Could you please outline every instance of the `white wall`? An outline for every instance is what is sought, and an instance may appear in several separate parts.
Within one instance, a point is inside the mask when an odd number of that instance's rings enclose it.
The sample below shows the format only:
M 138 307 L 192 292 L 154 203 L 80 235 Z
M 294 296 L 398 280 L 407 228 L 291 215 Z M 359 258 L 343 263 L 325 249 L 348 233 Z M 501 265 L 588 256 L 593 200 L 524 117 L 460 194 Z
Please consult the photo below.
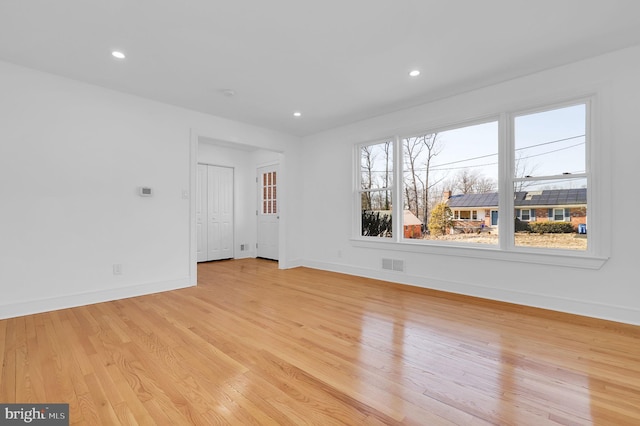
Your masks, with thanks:
M 640 211 L 637 171 L 640 157 L 640 134 L 638 124 L 638 101 L 640 97 L 640 48 L 636 47 L 507 82 L 361 122 L 304 138 L 304 157 L 308 159 L 304 172 L 304 193 L 305 240 L 303 264 L 313 267 L 384 279 L 426 287 L 632 323 L 640 324 L 640 287 L 637 273 L 638 251 L 634 225 L 636 212 Z M 449 124 L 496 113 L 508 109 L 530 107 L 545 102 L 589 94 L 598 89 L 601 96 L 600 140 L 605 158 L 608 154 L 614 167 L 598 178 L 611 197 L 612 225 L 610 259 L 599 270 L 430 254 L 394 251 L 357 246 L 349 239 L 352 235 L 352 163 L 354 144 L 387 137 L 400 132 L 424 130 L 430 126 Z M 380 262 L 383 257 L 405 260 L 405 273 L 382 271 Z
M 0 318 L 8 317 L 187 286 L 194 282 L 190 245 L 190 199 L 183 199 L 183 192 L 195 190 L 192 134 L 284 152 L 299 140 L 277 132 L 154 102 L 5 63 L 0 62 L 0 295 Z M 155 192 L 154 197 L 142 198 L 136 194 L 138 186 L 151 186 Z M 112 264 L 122 264 L 122 275 L 113 275 Z

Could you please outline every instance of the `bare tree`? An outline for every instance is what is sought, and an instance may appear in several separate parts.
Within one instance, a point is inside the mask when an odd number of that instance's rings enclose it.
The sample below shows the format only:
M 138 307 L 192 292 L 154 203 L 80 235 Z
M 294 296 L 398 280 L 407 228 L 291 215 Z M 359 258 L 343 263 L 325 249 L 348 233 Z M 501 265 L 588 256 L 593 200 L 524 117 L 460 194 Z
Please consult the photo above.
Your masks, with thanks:
M 430 207 L 429 200 L 429 193 L 432 188 L 445 178 L 435 179 L 434 180 L 430 172 L 432 159 L 441 152 L 437 133 L 433 133 L 403 139 L 403 149 L 405 160 L 405 194 L 408 204 L 407 208 L 413 212 L 417 218 L 421 218 L 426 227 Z
M 362 189 L 371 189 L 373 185 L 373 165 L 374 159 L 372 146 L 363 146 L 361 152 L 361 171 L 362 175 L 361 179 Z M 368 210 L 372 209 L 371 191 L 368 191 L 363 192 L 362 207 L 363 210 Z
M 385 164 L 384 187 L 389 189 L 389 184 L 391 180 L 390 173 L 390 163 L 391 159 L 390 150 L 392 145 L 390 141 L 384 143 Z M 389 211 L 390 207 L 390 195 L 388 190 L 385 190 L 385 196 L 384 209 Z
M 454 187 L 456 193 L 460 193 L 465 194 L 475 193 L 475 184 L 478 178 L 478 174 L 472 172 L 467 169 L 464 169 L 457 174 L 456 183 Z
M 403 150 L 405 158 L 405 191 L 408 205 L 407 208 L 413 212 L 418 218 L 419 212 L 419 205 L 418 198 L 419 192 L 417 175 L 418 171 L 417 168 L 420 155 L 422 151 L 422 145 L 419 137 L 411 137 L 403 140 Z
M 476 184 L 476 193 L 486 193 L 495 192 L 497 189 L 496 180 L 483 176 L 481 176 Z
M 456 193 L 468 194 L 475 193 L 485 193 L 495 191 L 496 184 L 494 180 L 483 176 L 479 172 L 467 169 L 464 169 L 457 174 L 455 178 L 451 182 L 449 188 L 454 189 Z
M 423 201 L 423 223 L 427 226 L 429 207 L 429 189 L 435 186 L 439 182 L 430 182 L 430 168 L 432 159 L 440 153 L 442 149 L 439 145 L 438 133 L 432 133 L 420 137 L 421 143 L 426 149 L 426 158 L 424 163 L 425 167 L 425 175 Z M 443 178 L 439 180 L 445 179 Z
M 517 178 L 524 178 L 533 176 L 535 172 L 539 165 L 535 164 L 531 164 L 522 158 L 521 154 L 519 154 L 515 161 L 514 168 L 514 176 Z M 533 184 L 533 182 L 527 181 L 520 181 L 514 183 L 514 192 L 518 192 L 522 191 Z

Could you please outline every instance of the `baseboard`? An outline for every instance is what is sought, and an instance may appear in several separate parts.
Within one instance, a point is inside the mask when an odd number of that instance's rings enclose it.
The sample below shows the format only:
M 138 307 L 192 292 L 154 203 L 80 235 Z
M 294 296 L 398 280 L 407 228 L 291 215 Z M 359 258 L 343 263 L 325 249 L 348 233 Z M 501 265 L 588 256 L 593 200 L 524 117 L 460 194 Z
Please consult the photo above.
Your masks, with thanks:
M 544 309 L 611 321 L 635 325 L 640 325 L 640 310 L 622 306 L 618 306 L 556 296 L 518 291 L 499 289 L 481 285 L 450 281 L 439 280 L 397 272 L 371 269 L 342 264 L 311 261 L 304 261 L 300 266 L 358 276 L 453 293 Z
M 23 302 L 0 305 L 0 319 L 4 319 L 45 312 L 105 302 L 139 296 L 184 288 L 193 286 L 190 277 L 185 277 L 180 279 L 134 285 L 125 287 L 89 292 L 70 294 L 44 299 L 35 299 Z
M 279 262 L 279 269 L 289 269 L 298 267 L 303 266 L 303 263 L 301 259 L 286 260 L 280 259 Z

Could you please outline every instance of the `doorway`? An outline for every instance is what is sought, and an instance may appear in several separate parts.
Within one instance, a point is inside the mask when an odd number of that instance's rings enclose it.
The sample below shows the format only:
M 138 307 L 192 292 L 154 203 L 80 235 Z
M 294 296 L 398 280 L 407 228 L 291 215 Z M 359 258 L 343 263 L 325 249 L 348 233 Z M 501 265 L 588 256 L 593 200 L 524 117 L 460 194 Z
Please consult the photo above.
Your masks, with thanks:
M 278 200 L 278 186 L 280 181 L 279 170 L 278 164 L 257 168 L 258 207 L 257 212 L 258 219 L 257 232 L 257 257 L 274 260 L 279 260 L 279 214 L 280 204 Z
M 202 164 L 197 164 L 196 230 L 197 234 L 197 262 L 201 262 L 233 258 L 234 237 L 233 232 L 233 203 L 234 174 L 233 168 Z

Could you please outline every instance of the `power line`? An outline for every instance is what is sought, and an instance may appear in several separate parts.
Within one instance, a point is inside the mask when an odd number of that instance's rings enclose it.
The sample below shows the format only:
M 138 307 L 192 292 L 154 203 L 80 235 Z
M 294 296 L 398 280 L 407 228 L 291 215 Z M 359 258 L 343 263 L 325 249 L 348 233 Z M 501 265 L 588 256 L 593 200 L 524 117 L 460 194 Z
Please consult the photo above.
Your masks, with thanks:
M 498 155 L 498 153 L 493 153 L 480 156 L 435 165 L 430 168 L 433 171 L 439 171 L 461 169 L 475 167 L 481 167 L 490 166 L 498 164 L 497 162 L 486 163 L 467 166 L 443 168 L 445 166 L 478 160 L 479 159 L 493 157 Z M 515 149 L 516 152 L 537 147 L 558 143 L 579 138 L 587 136 L 584 134 L 565 138 L 544 142 Z M 573 145 L 546 152 L 531 155 L 519 158 L 519 160 L 545 155 L 576 147 L 577 146 L 584 145 L 584 140 L 583 142 Z M 372 170 L 372 173 L 385 173 L 385 171 Z M 425 168 L 413 169 L 421 172 L 428 170 Z
M 528 146 L 520 148 L 515 149 L 515 151 L 517 151 L 532 148 L 534 147 L 546 145 L 565 141 L 579 138 L 587 136 L 584 134 L 581 135 L 579 135 L 557 140 L 545 142 Z M 584 143 L 583 141 L 582 144 Z
M 580 138 L 585 136 L 584 133 L 583 135 L 579 135 L 561 139 L 550 141 L 545 142 L 524 147 L 515 149 L 515 151 L 519 151 L 536 147 L 541 146 L 562 142 L 569 140 Z M 480 159 L 499 155 L 498 153 L 494 153 L 481 156 L 460 160 L 455 161 L 447 163 L 439 164 L 432 167 L 436 168 L 448 165 Z M 582 141 L 579 145 L 584 144 Z M 530 157 L 536 156 L 535 154 Z M 524 158 L 530 158 L 528 157 L 521 157 Z M 554 150 L 549 152 L 555 152 Z M 536 154 L 539 155 L 544 155 L 542 154 Z M 496 163 L 490 163 L 493 164 L 498 164 Z
M 579 146 L 584 145 L 584 142 L 576 144 L 537 154 L 533 154 L 531 155 L 518 158 L 517 160 L 522 160 L 536 157 L 546 155 L 557 152 L 573 148 Z M 468 166 L 453 167 L 447 168 L 439 168 L 438 166 L 434 166 L 431 170 L 439 171 L 461 169 L 476 167 L 492 166 L 498 164 L 497 162 L 492 162 L 494 163 L 476 164 Z M 453 164 L 459 162 L 467 161 L 468 160 L 463 160 L 455 162 L 447 163 L 443 165 Z M 416 169 L 416 171 L 426 171 L 426 169 Z M 534 145 L 537 146 L 546 145 L 547 143 L 543 144 Z M 520 149 L 525 149 L 533 147 L 532 146 L 525 148 Z M 570 139 L 565 139 L 562 141 L 569 140 Z M 474 160 L 473 159 L 469 159 L 468 161 Z M 485 158 L 484 157 L 477 157 L 479 158 Z

